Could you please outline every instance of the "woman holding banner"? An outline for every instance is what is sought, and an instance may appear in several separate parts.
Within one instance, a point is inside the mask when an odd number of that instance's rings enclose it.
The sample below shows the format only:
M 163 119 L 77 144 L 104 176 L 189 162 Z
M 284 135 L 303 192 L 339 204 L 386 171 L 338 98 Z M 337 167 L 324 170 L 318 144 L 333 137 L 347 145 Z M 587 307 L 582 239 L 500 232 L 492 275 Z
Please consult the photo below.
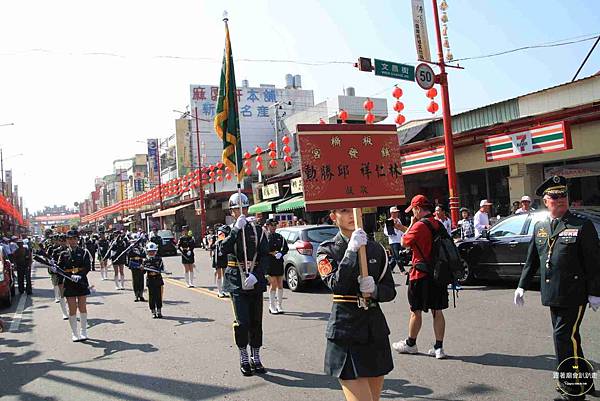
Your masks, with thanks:
M 378 401 L 383 387 L 384 378 L 393 368 L 393 364 L 389 339 L 390 331 L 383 313 L 378 304 L 391 301 L 395 298 L 396 293 L 391 271 L 387 269 L 387 254 L 381 245 L 367 239 L 366 233 L 361 229 L 355 229 L 353 210 L 349 208 L 331 210 L 330 219 L 339 227 L 340 231 L 333 239 L 323 242 L 317 252 L 318 273 L 333 293 L 333 305 L 326 333 L 327 343 L 325 358 L 325 373 L 338 378 L 347 401 Z M 360 273 L 358 251 L 365 245 L 368 264 L 368 276 L 362 277 Z

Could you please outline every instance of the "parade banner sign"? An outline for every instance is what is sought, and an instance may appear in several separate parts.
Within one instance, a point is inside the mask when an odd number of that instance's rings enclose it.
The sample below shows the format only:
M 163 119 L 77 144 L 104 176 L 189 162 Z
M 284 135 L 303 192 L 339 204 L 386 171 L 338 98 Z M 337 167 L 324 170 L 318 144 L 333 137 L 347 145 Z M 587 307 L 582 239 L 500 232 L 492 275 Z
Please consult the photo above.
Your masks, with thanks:
M 541 126 L 521 131 L 491 136 L 485 139 L 485 147 L 486 161 L 490 162 L 495 161 L 523 157 L 532 155 L 567 150 L 572 148 L 571 137 L 570 131 L 564 122 L 560 122 Z
M 159 167 L 159 160 L 158 139 L 147 139 L 148 153 L 148 175 L 149 182 L 152 187 L 158 185 Z
M 301 171 L 304 190 L 304 199 L 307 212 L 337 208 L 356 208 L 400 204 L 405 197 L 402 173 L 399 158 L 400 148 L 395 125 L 299 124 L 297 137 L 301 158 Z
M 424 0 L 412 0 L 412 10 L 414 34 L 418 60 L 421 61 L 431 62 L 431 54 L 429 45 L 424 4 Z
M 402 171 L 403 175 L 407 175 L 443 169 L 446 169 L 445 155 L 443 146 L 432 149 L 405 154 L 401 157 Z

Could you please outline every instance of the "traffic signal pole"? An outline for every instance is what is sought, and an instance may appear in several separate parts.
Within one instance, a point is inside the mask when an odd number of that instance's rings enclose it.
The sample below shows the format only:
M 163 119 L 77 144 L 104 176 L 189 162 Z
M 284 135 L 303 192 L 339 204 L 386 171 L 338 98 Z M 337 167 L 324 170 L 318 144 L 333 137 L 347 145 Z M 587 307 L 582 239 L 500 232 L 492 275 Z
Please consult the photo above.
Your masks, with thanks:
M 447 75 L 445 67 L 446 67 L 444 59 L 441 34 L 439 20 L 437 0 L 432 0 L 433 6 L 438 56 L 440 70 L 439 79 L 439 83 L 441 87 L 442 105 L 445 152 L 445 156 L 448 179 L 449 197 L 450 212 L 453 227 L 456 227 L 459 217 L 459 199 L 457 185 L 457 179 L 452 131 L 451 116 Z

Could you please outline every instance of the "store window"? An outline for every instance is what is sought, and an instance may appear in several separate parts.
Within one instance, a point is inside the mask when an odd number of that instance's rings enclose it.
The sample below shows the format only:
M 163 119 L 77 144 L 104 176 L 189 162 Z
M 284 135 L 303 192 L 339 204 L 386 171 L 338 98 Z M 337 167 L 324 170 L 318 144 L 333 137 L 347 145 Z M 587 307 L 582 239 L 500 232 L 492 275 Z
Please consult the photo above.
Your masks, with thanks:
M 458 174 L 460 198 L 460 205 L 475 211 L 479 209 L 479 202 L 483 199 L 489 199 L 493 204 L 492 215 L 497 215 L 506 216 L 510 214 L 510 199 L 508 182 L 509 172 L 508 166 L 501 167 L 462 173 Z

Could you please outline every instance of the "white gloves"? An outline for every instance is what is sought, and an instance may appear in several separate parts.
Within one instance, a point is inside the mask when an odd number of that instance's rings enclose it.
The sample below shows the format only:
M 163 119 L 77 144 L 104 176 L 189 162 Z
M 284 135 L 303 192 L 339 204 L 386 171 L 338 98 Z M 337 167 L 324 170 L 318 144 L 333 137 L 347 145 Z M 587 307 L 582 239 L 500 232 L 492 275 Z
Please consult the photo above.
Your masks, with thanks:
M 240 215 L 235 223 L 235 228 L 239 229 L 237 230 L 242 230 L 245 226 L 247 223 L 246 217 L 244 215 Z
M 58 270 L 56 266 L 55 265 L 51 265 L 50 267 L 49 265 L 49 269 L 54 273 L 57 273 Z
M 82 277 L 79 275 L 71 275 L 71 278 L 73 282 L 78 283 L 81 279 Z
M 282 258 L 282 254 L 281 252 L 277 252 L 275 255 L 275 258 L 278 260 Z
M 372 294 L 375 290 L 375 285 L 374 278 L 371 276 L 363 277 L 359 276 L 358 279 L 359 284 L 361 293 L 367 293 Z
M 249 288 L 253 287 L 258 281 L 256 277 L 251 273 L 250 272 L 244 282 L 244 287 Z
M 117 255 L 116 251 L 111 251 L 110 253 L 111 257 L 113 257 Z
M 524 294 L 525 290 L 522 288 L 518 288 L 515 290 L 514 297 L 514 304 L 518 306 L 523 306 L 524 304 Z
M 360 229 L 357 229 L 353 232 L 348 244 L 348 250 L 352 251 L 353 252 L 358 252 L 359 248 L 367 244 L 367 235 L 365 231 L 363 229 L 359 228 Z
M 191 256 L 192 252 L 190 251 L 189 250 L 186 254 L 187 256 Z
M 588 299 L 590 306 L 594 312 L 598 310 L 600 307 L 600 297 L 596 296 L 589 295 L 588 298 Z

